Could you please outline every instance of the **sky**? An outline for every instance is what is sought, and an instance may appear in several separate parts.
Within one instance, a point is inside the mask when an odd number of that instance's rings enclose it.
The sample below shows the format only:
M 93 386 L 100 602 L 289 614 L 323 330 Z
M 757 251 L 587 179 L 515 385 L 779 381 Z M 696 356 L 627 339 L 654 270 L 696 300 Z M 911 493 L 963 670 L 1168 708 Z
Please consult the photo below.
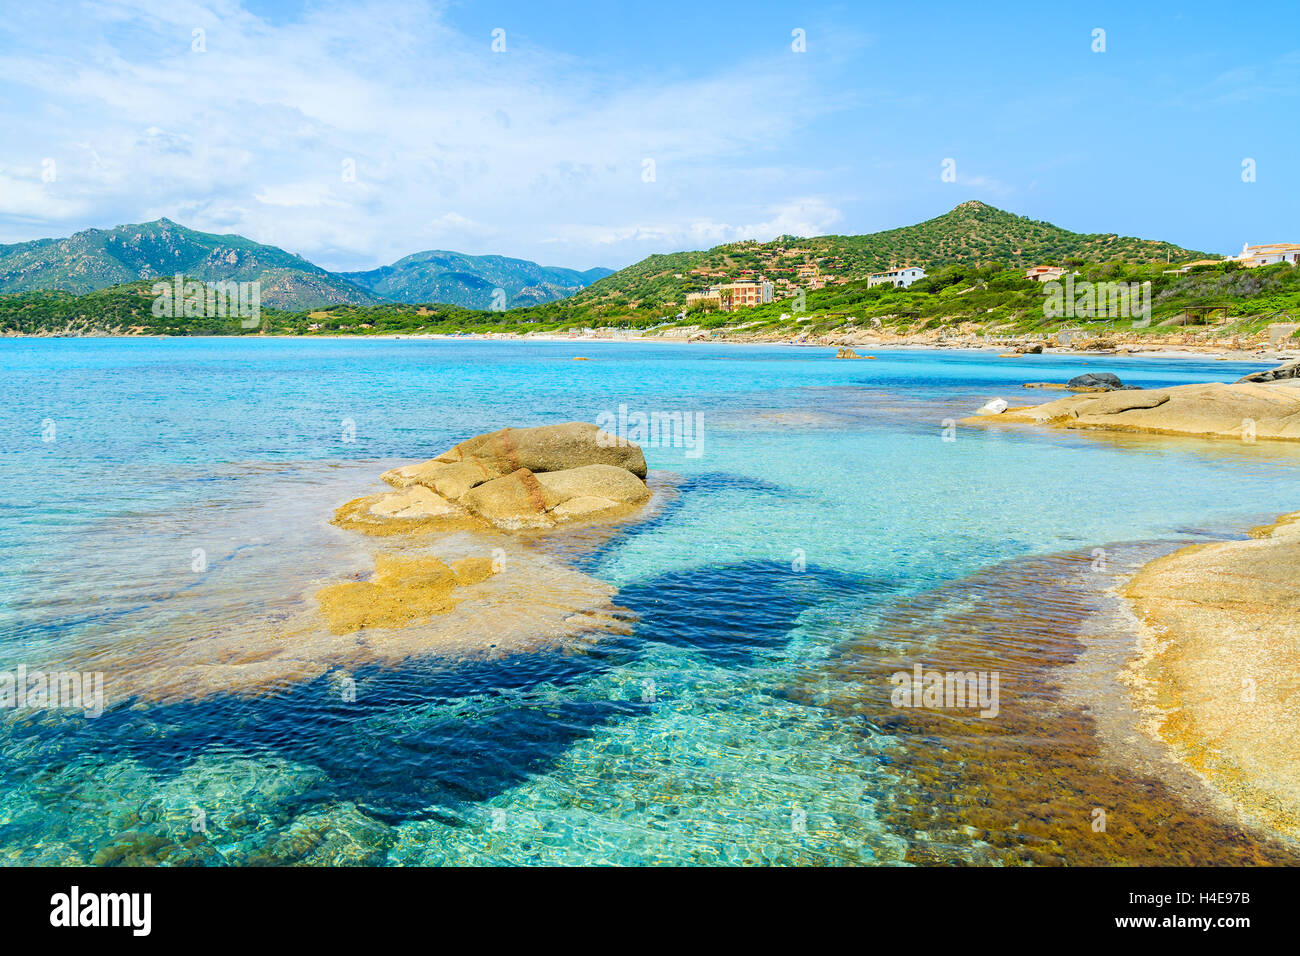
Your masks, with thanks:
M 623 267 L 648 255 L 780 235 L 858 234 L 924 221 L 970 198 L 1073 230 L 1168 240 L 1198 251 L 1232 254 L 1248 243 L 1300 240 L 1300 35 L 1293 6 L 1230 8 L 1220 3 L 1080 3 L 1063 10 L 1036 3 L 609 3 L 232 0 L 0 2 L 0 242 L 15 242 L 167 217 L 186 226 L 275 244 L 333 270 L 368 269 L 425 249 L 508 255 L 571 268 Z

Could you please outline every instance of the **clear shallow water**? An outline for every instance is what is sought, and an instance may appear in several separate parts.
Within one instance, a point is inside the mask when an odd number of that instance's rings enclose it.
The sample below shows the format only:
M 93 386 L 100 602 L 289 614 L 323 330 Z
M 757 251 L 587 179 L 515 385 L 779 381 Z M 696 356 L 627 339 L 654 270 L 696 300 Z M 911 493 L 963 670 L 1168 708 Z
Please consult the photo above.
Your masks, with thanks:
M 1279 446 L 961 428 L 945 443 L 941 429 L 998 394 L 1020 404 L 1048 399 L 1019 385 L 1107 369 L 1140 386 L 1231 379 L 1262 366 L 1130 358 L 1008 360 L 962 352 L 879 352 L 877 362 L 834 362 L 831 349 L 591 343 L 0 339 L 0 664 L 37 666 L 75 651 L 182 635 L 198 640 L 290 613 L 318 584 L 367 567 L 366 543 L 325 523 L 338 503 L 367 492 L 394 461 L 427 458 L 467 436 L 505 426 L 587 419 L 619 409 L 703 414 L 703 453 L 648 447 L 649 465 L 684 477 L 667 511 L 579 559 L 584 570 L 619 587 L 618 602 L 640 616 L 632 635 L 504 660 L 430 661 L 356 671 L 357 701 L 341 701 L 333 674 L 254 699 L 225 695 L 159 706 L 118 701 L 98 720 L 29 710 L 0 724 L 0 858 L 7 862 L 362 863 L 682 862 L 885 863 L 936 858 L 933 837 L 911 812 L 934 764 L 933 727 L 900 722 L 873 696 L 885 659 L 941 660 L 959 644 L 1015 647 L 1020 624 L 985 612 L 999 601 L 1032 619 L 1036 597 L 1002 588 L 1039 556 L 1238 530 L 1300 506 L 1297 450 Z M 1069 657 L 1067 633 L 1087 604 L 1080 598 L 1024 626 L 1034 674 Z M 1001 820 L 952 839 L 940 859 L 999 861 L 1022 844 L 988 832 Z M 1062 562 L 1051 572 L 1067 579 L 1079 563 Z M 1034 720 L 1032 734 L 1050 738 L 1052 725 Z M 993 656 L 1017 670 L 1007 647 Z M 1019 739 L 1003 760 L 1033 746 Z

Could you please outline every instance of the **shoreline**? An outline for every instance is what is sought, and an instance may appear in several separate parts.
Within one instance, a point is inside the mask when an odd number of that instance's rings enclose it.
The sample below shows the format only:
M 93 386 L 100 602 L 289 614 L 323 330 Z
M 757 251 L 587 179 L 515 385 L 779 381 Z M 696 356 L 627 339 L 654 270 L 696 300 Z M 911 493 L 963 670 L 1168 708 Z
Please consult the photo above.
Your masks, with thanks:
M 52 335 L 0 334 L 0 339 L 35 340 L 64 339 L 163 340 L 207 340 L 384 341 L 548 343 L 595 346 L 637 344 L 687 347 L 730 346 L 754 347 L 759 346 L 799 349 L 864 348 L 886 353 L 932 352 L 941 351 L 986 353 L 1007 361 L 1019 360 L 1030 366 L 1048 357 L 1105 358 L 1119 360 L 1129 358 L 1190 359 L 1248 363 L 1280 363 L 1300 358 L 1300 350 L 1264 347 L 1246 350 L 1219 344 L 1168 342 L 1130 343 L 1114 348 L 1076 348 L 1045 346 L 1039 354 L 1006 354 L 1006 349 L 1037 340 L 1010 339 L 997 343 L 939 341 L 922 337 L 901 337 L 894 339 L 865 339 L 856 335 L 829 335 L 810 340 L 783 337 L 731 335 L 692 337 L 684 335 L 622 335 L 600 334 L 571 336 L 548 333 L 486 333 L 385 333 L 358 335 L 317 334 L 223 335 L 99 334 L 77 335 Z

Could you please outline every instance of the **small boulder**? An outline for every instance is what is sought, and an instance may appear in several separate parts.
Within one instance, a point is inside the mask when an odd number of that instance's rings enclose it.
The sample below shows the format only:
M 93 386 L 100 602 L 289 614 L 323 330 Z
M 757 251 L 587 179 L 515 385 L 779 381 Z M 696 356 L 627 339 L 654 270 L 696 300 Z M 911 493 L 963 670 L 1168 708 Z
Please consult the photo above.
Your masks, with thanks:
M 504 528 L 548 527 L 561 520 L 598 513 L 624 506 L 641 504 L 650 498 L 650 492 L 645 483 L 625 469 L 603 464 L 594 464 L 560 471 L 536 473 L 523 469 L 473 488 L 462 501 L 466 506 L 496 526 Z
M 1068 388 L 1096 388 L 1112 390 L 1124 388 L 1123 383 L 1116 374 L 1105 372 L 1089 372 L 1070 379 L 1067 383 Z
M 493 465 L 480 459 L 469 459 L 457 462 L 427 461 L 385 472 L 381 477 L 386 482 L 397 487 L 424 486 L 447 498 L 458 499 L 475 486 L 502 476 L 503 472 Z
M 854 349 L 846 347 L 840 347 L 836 353 L 835 358 L 840 359 L 858 359 L 863 358 Z
M 1005 412 L 1009 406 L 1007 401 L 1001 398 L 996 398 L 983 405 L 977 412 L 978 415 L 999 415 Z
M 535 474 L 527 468 L 521 468 L 510 474 L 482 484 L 469 491 L 462 500 L 466 506 L 495 525 L 503 527 L 521 527 L 544 526 L 553 522 L 546 520 L 546 511 L 560 502 L 555 499 L 548 499 Z

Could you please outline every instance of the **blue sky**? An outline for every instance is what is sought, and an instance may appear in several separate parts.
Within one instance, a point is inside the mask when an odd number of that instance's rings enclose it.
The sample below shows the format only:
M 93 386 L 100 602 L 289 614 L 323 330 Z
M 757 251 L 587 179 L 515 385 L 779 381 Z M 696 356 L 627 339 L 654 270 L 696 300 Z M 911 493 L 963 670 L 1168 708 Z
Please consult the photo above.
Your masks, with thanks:
M 1292 9 L 1232 8 L 1219 3 L 1088 3 L 1063 12 L 1041 4 L 591 3 L 318 2 L 145 0 L 37 5 L 0 1 L 0 243 L 167 217 L 201 230 L 242 234 L 284 247 L 332 269 L 369 268 L 425 248 L 504 254 L 578 268 L 627 265 L 649 254 L 783 234 L 863 233 L 918 222 L 972 198 L 1078 231 L 1135 234 L 1213 252 L 1235 252 L 1245 242 L 1300 241 L 1300 37 Z M 1105 31 L 1105 52 L 1093 52 L 1097 28 Z M 805 52 L 792 49 L 794 30 L 803 30 Z M 1254 162 L 1254 182 L 1242 181 L 1246 160 Z M 956 181 L 941 176 L 949 159 Z

